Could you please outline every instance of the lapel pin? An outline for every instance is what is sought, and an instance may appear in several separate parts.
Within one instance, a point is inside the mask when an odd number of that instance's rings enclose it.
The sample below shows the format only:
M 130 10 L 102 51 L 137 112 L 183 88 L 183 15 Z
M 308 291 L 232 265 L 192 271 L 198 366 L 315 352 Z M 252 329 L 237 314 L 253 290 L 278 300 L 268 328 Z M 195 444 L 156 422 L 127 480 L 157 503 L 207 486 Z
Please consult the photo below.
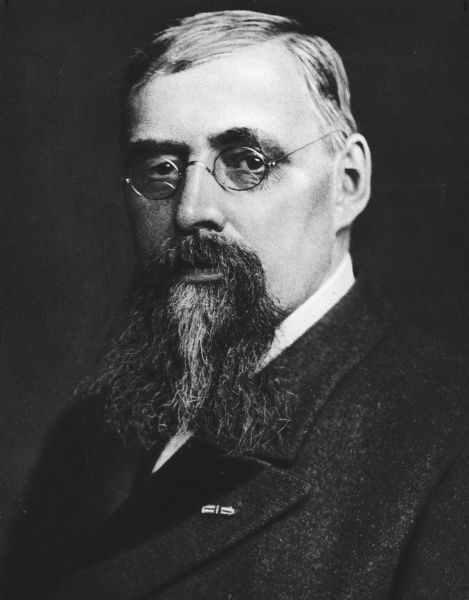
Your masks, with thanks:
M 201 513 L 204 514 L 228 515 L 232 515 L 236 512 L 234 508 L 230 506 L 224 506 L 208 504 L 209 505 L 204 505 L 201 509 Z

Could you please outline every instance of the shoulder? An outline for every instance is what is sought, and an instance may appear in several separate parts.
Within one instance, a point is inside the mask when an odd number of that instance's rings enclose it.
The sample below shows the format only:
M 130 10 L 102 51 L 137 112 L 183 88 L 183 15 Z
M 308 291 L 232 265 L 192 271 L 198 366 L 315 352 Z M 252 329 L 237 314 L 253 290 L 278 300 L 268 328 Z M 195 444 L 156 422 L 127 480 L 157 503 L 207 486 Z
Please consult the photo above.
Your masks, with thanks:
M 398 314 L 390 304 L 384 292 L 377 285 L 365 280 L 357 282 L 357 293 L 363 306 L 364 317 L 361 323 L 362 329 L 378 328 L 382 327 L 383 332 L 371 349 L 366 360 L 391 375 L 413 380 L 417 384 L 431 383 L 458 388 L 465 394 L 469 380 L 469 356 L 463 354 L 446 342 L 434 337 L 416 324 Z
M 435 338 L 395 312 L 380 289 L 369 282 L 357 282 L 355 297 L 349 299 L 349 308 L 342 312 L 342 327 L 349 327 L 350 352 L 361 345 L 362 353 L 357 353 L 358 359 L 341 380 L 336 391 L 340 397 L 351 400 L 363 409 L 376 426 L 408 437 L 428 441 L 428 447 L 441 444 L 453 449 L 452 454 L 467 445 L 469 438 L 469 357 L 462 354 L 445 342 Z M 343 350 L 336 347 L 335 353 L 340 356 Z
M 75 502 L 86 493 L 91 495 L 103 486 L 108 474 L 113 473 L 134 459 L 140 458 L 139 451 L 126 445 L 114 432 L 107 428 L 101 413 L 101 399 L 96 397 L 85 397 L 77 400 L 63 410 L 48 433 L 40 456 L 33 473 L 28 492 L 29 499 L 54 495 L 61 498 L 62 505 Z
M 399 320 L 395 324 L 376 346 L 365 362 L 369 367 L 380 373 L 384 383 L 402 386 L 409 386 L 417 393 L 426 393 L 430 399 L 437 394 L 443 393 L 442 402 L 447 402 L 450 398 L 457 399 L 462 403 L 461 408 L 469 408 L 468 390 L 469 386 L 469 357 L 459 352 L 447 343 L 435 338 L 415 325 L 404 320 Z
M 67 406 L 60 412 L 45 438 L 42 451 L 33 473 L 33 482 L 56 478 L 60 471 L 64 471 L 61 480 L 67 473 L 75 479 L 83 466 L 91 464 L 91 455 L 95 447 L 104 446 L 113 443 L 112 437 L 105 429 L 99 417 L 98 400 L 94 398 L 87 398 L 78 400 Z M 47 485 L 53 484 L 52 480 Z
M 90 398 L 78 401 L 64 409 L 47 436 L 41 454 L 32 474 L 22 502 L 21 515 L 9 532 L 8 549 L 6 568 L 6 584 L 13 598 L 29 598 L 24 587 L 30 589 L 41 589 L 65 572 L 78 554 L 84 541 L 95 529 L 112 507 L 120 490 L 131 484 L 133 461 L 132 453 L 113 435 L 103 427 L 98 408 L 99 400 Z
M 351 374 L 349 383 L 356 395 L 366 399 L 369 410 L 385 417 L 386 427 L 397 434 L 397 430 L 410 439 L 418 440 L 430 450 L 445 446 L 452 457 L 465 449 L 469 442 L 469 358 L 445 342 L 435 338 L 409 321 L 396 317 L 387 327 L 386 332 L 362 359 Z

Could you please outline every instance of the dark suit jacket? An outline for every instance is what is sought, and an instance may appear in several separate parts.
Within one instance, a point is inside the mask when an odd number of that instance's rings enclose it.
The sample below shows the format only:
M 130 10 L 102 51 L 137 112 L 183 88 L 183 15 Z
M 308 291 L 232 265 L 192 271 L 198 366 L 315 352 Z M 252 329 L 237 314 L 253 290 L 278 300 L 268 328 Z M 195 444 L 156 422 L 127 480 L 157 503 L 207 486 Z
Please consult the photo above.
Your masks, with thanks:
M 359 284 L 332 310 L 283 354 L 299 401 L 284 448 L 265 447 L 255 455 L 233 458 L 198 440 L 189 441 L 155 476 L 150 473 L 156 453 L 146 457 L 126 449 L 96 426 L 92 404 L 79 404 L 70 409 L 52 436 L 32 483 L 27 515 L 13 533 L 11 581 L 22 591 L 10 597 L 90 600 L 175 599 L 456 600 L 469 598 L 469 488 L 467 364 L 397 319 L 376 294 Z M 200 511 L 204 505 L 232 507 L 235 514 L 207 514 Z

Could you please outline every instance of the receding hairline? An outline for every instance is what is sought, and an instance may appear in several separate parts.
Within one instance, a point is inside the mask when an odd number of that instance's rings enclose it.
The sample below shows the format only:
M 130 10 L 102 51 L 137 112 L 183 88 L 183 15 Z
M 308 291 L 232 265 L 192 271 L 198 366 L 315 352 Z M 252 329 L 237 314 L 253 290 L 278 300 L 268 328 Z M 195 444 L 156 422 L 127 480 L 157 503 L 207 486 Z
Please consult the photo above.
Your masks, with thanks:
M 272 65 L 278 64 L 275 60 L 275 49 L 287 57 L 295 71 L 299 82 L 304 88 L 306 93 L 308 93 L 308 88 L 306 84 L 303 72 L 298 58 L 286 42 L 277 38 L 270 39 L 258 41 L 254 40 L 249 44 L 241 44 L 237 47 L 234 47 L 222 54 L 208 57 L 204 60 L 191 65 L 184 69 L 173 72 L 165 72 L 157 71 L 153 73 L 149 73 L 147 77 L 133 86 L 129 92 L 128 98 L 130 101 L 144 89 L 151 82 L 160 78 L 175 76 L 183 72 L 196 70 L 200 67 L 205 66 L 225 60 L 228 60 L 240 53 L 253 49 L 271 46 L 273 50 Z
M 176 68 L 168 67 L 170 68 L 148 69 L 143 78 L 135 83 L 130 89 L 132 90 L 143 86 L 155 77 L 171 75 L 176 74 L 228 58 L 240 52 L 258 47 L 270 46 L 283 50 L 293 59 L 292 63 L 294 63 L 299 74 L 301 74 L 301 66 L 297 56 L 290 46 L 288 33 L 264 39 L 234 39 L 229 46 L 227 45 L 218 53 L 211 52 L 203 56 L 199 56 L 191 62 L 185 63 L 183 68 L 180 67 Z
M 126 73 L 121 99 L 125 124 L 130 98 L 154 77 L 172 74 L 212 62 L 243 49 L 269 43 L 284 48 L 295 61 L 297 70 L 305 81 L 313 102 L 313 111 L 317 112 L 327 129 L 333 126 L 347 135 L 357 130 L 350 106 L 350 94 L 347 77 L 340 54 L 322 37 L 305 32 L 299 22 L 287 17 L 250 11 L 216 11 L 198 14 L 180 19 L 158 32 L 146 48 L 137 52 Z M 334 143 L 342 144 L 341 139 L 337 138 Z

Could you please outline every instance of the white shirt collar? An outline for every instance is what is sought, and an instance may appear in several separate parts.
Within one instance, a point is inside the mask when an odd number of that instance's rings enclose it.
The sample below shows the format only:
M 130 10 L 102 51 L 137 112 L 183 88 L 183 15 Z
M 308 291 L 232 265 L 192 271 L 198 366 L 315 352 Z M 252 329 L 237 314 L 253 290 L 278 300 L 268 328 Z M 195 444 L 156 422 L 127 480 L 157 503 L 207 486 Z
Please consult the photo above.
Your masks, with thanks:
M 264 356 L 259 365 L 259 371 L 268 364 L 322 318 L 350 289 L 355 282 L 350 254 L 348 252 L 332 275 L 325 281 L 321 287 L 287 317 L 277 329 L 271 348 Z M 173 437 L 166 445 L 156 462 L 152 471 L 153 473 L 159 470 L 187 441 L 191 437 L 191 433 L 180 433 Z
M 302 304 L 285 319 L 277 329 L 274 340 L 271 347 L 262 360 L 258 370 L 263 368 L 300 337 L 310 328 L 314 325 L 348 292 L 355 282 L 350 254 L 348 252 L 331 276 Z

